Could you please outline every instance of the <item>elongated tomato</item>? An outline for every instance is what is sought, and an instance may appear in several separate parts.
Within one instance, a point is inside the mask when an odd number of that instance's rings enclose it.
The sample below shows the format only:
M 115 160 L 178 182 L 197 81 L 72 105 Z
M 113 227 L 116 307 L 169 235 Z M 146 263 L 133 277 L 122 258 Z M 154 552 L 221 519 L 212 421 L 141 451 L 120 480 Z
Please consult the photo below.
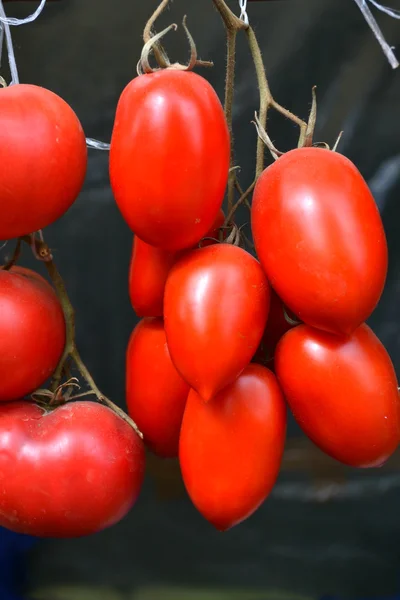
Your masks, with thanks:
M 134 236 L 129 273 L 129 293 L 132 306 L 139 317 L 154 317 L 163 315 L 163 302 L 165 285 L 169 271 L 183 251 L 172 252 L 158 247 L 151 246 L 136 236 Z M 225 221 L 225 216 L 221 208 L 211 228 L 202 244 L 204 246 L 211 245 L 218 237 L 219 229 Z
M 168 346 L 174 364 L 184 379 L 207 401 L 236 378 L 251 360 L 261 339 L 268 316 L 270 297 L 270 287 L 258 261 L 248 253 L 240 248 L 226 244 L 218 244 L 186 253 L 172 268 L 167 280 L 164 299 L 164 317 Z
M 268 496 L 277 478 L 283 453 L 286 430 L 286 406 L 275 376 L 267 369 L 259 365 L 250 364 L 235 382 L 223 390 L 209 403 L 204 403 L 199 395 L 192 390 L 189 395 L 181 430 L 179 457 L 184 482 L 190 497 L 200 513 L 218 529 L 223 531 L 239 523 L 251 515 Z
M 229 133 L 221 104 L 214 90 L 205 79 L 192 72 L 168 69 L 140 76 L 129 83 L 121 95 L 117 109 L 110 150 L 110 177 L 115 199 L 127 224 L 146 243 L 172 250 L 192 247 L 205 235 L 212 225 L 222 204 L 228 176 L 230 148 Z
M 318 447 L 337 460 L 354 467 L 374 467 L 382 465 L 396 449 L 400 440 L 399 397 L 395 370 L 385 348 L 367 325 L 363 324 L 350 337 L 340 337 L 302 325 L 286 333 L 278 345 L 275 357 L 275 369 L 280 383 L 293 414 L 302 429 Z
M 255 190 L 252 213 L 252 230 L 258 256 L 271 284 L 286 305 L 303 321 L 312 326 L 335 333 L 349 334 L 370 316 L 381 295 L 387 272 L 387 244 L 379 212 L 367 185 L 356 167 L 345 156 L 320 148 L 302 148 L 286 153 L 262 173 Z
M 126 361 L 126 398 L 129 414 L 136 423 L 143 434 L 146 445 L 156 454 L 162 457 L 176 457 L 178 453 L 179 434 L 185 405 L 190 388 L 178 373 L 171 360 L 167 345 L 163 322 L 161 318 L 147 318 L 140 321 L 133 331 L 128 345 Z

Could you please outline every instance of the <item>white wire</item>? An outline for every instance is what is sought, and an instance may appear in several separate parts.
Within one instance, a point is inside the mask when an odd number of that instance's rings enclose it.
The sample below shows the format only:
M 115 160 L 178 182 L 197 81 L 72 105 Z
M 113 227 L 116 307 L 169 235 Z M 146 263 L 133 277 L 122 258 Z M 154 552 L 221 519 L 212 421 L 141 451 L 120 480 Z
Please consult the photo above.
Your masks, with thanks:
M 36 10 L 30 15 L 24 19 L 8 18 L 5 13 L 2 0 L 0 0 L 0 67 L 1 65 L 1 57 L 3 42 L 3 37 L 5 33 L 8 56 L 8 59 L 11 76 L 11 80 L 10 85 L 14 85 L 19 83 L 19 79 L 17 66 L 14 51 L 10 27 L 10 25 L 17 26 L 32 22 L 37 19 L 43 10 L 47 0 L 41 0 L 40 4 Z M 110 145 L 106 143 L 90 138 L 86 138 L 86 143 L 88 147 L 99 150 L 106 151 L 110 150 Z
M 384 6 L 380 4 L 374 0 L 369 0 L 369 2 L 382 12 L 383 12 L 396 19 L 400 19 L 400 10 L 394 9 Z
M 367 3 L 367 0 L 354 0 L 361 11 L 364 17 L 372 31 L 375 37 L 379 43 L 386 57 L 390 64 L 393 69 L 399 67 L 399 63 L 395 55 L 391 46 L 386 41 L 384 36 Z M 373 5 L 378 7 L 381 10 L 386 8 L 375 2 L 375 0 L 369 0 Z
M 240 17 L 239 18 L 247 25 L 249 25 L 249 21 L 247 13 L 247 0 L 239 0 L 239 4 L 241 11 Z
M 36 20 L 43 10 L 47 0 L 41 0 L 40 4 L 36 10 L 32 14 L 27 17 L 23 19 L 12 18 L 12 17 L 8 18 L 4 13 L 0 17 L 0 21 L 5 24 L 13 26 L 17 26 L 26 24 L 32 22 Z

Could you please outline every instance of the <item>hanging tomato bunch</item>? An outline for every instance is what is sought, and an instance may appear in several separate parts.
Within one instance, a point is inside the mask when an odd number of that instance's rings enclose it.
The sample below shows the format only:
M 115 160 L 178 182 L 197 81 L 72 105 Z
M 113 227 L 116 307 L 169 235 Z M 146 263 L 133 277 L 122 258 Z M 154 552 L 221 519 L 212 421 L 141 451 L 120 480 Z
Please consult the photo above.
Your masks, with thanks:
M 387 270 L 387 246 L 381 219 L 372 196 L 360 173 L 348 159 L 331 149 L 312 146 L 316 112 L 315 96 L 308 123 L 279 105 L 270 94 L 253 30 L 231 12 L 223 0 L 212 0 L 222 16 L 233 46 L 239 29 L 246 32 L 259 77 L 260 110 L 256 120 L 258 139 L 255 181 L 245 192 L 240 188 L 232 145 L 233 72 L 228 59 L 225 112 L 211 84 L 191 70 L 199 63 L 192 40 L 184 22 L 192 50 L 190 65 L 171 65 L 159 41 L 166 32 L 150 34 L 155 18 L 169 1 L 165 0 L 147 25 L 138 76 L 127 85 L 118 102 L 110 149 L 110 183 L 121 214 L 134 234 L 128 284 L 132 306 L 140 320 L 131 335 L 126 356 L 126 414 L 101 393 L 81 359 L 75 344 L 74 312 L 41 230 L 64 214 L 79 194 L 86 170 L 86 140 L 78 118 L 63 100 L 44 88 L 19 84 L 0 90 L 0 161 L 4 170 L 0 192 L 0 239 L 19 238 L 14 255 L 0 270 L 0 524 L 15 531 L 43 536 L 72 537 L 96 532 L 117 522 L 132 508 L 139 494 L 145 471 L 145 447 L 162 458 L 178 457 L 186 489 L 197 510 L 219 530 L 226 530 L 250 516 L 268 497 L 278 477 L 285 444 L 287 405 L 306 435 L 324 452 L 353 468 L 382 466 L 400 442 L 399 394 L 395 371 L 386 350 L 366 324 L 383 291 Z M 265 129 L 267 112 L 271 107 L 300 126 L 299 148 L 283 154 L 274 147 Z M 25 241 L 46 267 L 56 291 L 38 274 L 15 265 Z M 234 222 L 235 211 L 253 193 L 250 224 L 256 252 Z M 80 393 L 71 369 L 74 365 L 90 390 Z M 276 161 L 264 170 L 265 144 Z M 148 60 L 153 53 L 160 67 L 152 69 Z M 83 400 L 90 393 L 97 401 Z

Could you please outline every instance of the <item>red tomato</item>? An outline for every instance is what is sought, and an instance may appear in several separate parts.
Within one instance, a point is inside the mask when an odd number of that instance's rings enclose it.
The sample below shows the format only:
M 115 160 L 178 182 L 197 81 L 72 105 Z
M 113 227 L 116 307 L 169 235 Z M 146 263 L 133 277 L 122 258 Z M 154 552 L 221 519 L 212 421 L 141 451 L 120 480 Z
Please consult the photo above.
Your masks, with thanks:
M 126 373 L 126 387 L 128 412 L 143 433 L 145 442 L 154 453 L 162 457 L 174 457 L 178 455 L 179 434 L 185 405 L 190 388 L 177 372 L 170 358 L 162 319 L 154 318 L 141 320 L 133 331 L 127 350 Z
M 174 364 L 185 380 L 207 401 L 227 385 L 233 382 L 251 360 L 261 339 L 268 316 L 270 293 L 269 285 L 258 261 L 241 248 L 226 244 L 218 244 L 189 252 L 176 263 L 169 273 L 165 290 L 164 305 L 165 327 L 169 350 Z
M 173 252 L 152 246 L 135 236 L 134 237 L 129 273 L 129 293 L 132 306 L 136 313 L 140 317 L 148 316 L 155 317 L 163 315 L 163 302 L 165 285 L 169 271 L 178 258 L 182 255 L 182 251 Z M 218 213 L 211 230 L 207 233 L 207 237 L 218 239 L 219 229 L 226 219 L 222 208 Z M 202 246 L 210 245 L 214 243 L 210 238 L 203 241 Z
M 131 427 L 108 408 L 93 402 L 71 402 L 49 412 L 28 401 L 18 401 L 0 405 L 0 525 L 13 531 L 43 537 L 78 537 L 99 531 L 119 521 L 129 510 L 137 499 L 143 479 L 145 458 L 143 443 Z
M 275 377 L 269 370 L 259 365 L 250 364 L 236 381 L 218 394 L 211 403 L 204 403 L 199 395 L 192 390 L 189 395 L 182 424 L 179 455 L 183 479 L 189 495 L 200 513 L 219 530 L 226 530 L 250 516 L 268 496 L 277 478 L 283 453 L 286 430 L 286 406 Z
M 64 214 L 71 206 L 79 194 L 85 177 L 87 164 L 87 153 L 85 136 L 78 118 L 67 103 L 51 91 L 34 85 L 18 84 L 0 90 L 0 155 L 1 173 L 0 210 L 0 239 L 9 239 L 28 234 L 48 226 Z
M 254 358 L 256 362 L 260 361 L 262 363 L 267 362 L 267 366 L 273 371 L 273 359 L 276 347 L 279 341 L 285 333 L 291 329 L 294 325 L 289 323 L 285 317 L 285 309 L 281 300 L 275 292 L 271 288 L 270 308 L 267 323 L 261 342 Z M 287 315 L 292 319 L 294 315 Z
M 43 384 L 54 371 L 61 357 L 65 343 L 65 323 L 62 309 L 58 299 L 51 286 L 38 274 L 20 267 L 13 267 L 10 271 L 0 269 L 0 401 L 14 400 L 32 392 Z
M 146 243 L 172 250 L 177 250 L 193 246 L 205 235 L 212 225 L 222 204 L 227 181 L 230 155 L 230 143 L 228 130 L 222 107 L 214 90 L 206 80 L 194 73 L 168 69 L 137 77 L 127 85 L 118 103 L 110 150 L 110 178 L 116 201 L 127 224 Z
M 326 453 L 339 461 L 354 467 L 375 467 L 383 464 L 399 445 L 400 437 L 398 384 L 393 366 L 386 350 L 368 326 L 363 324 L 349 337 L 337 337 L 304 325 L 298 326 L 286 334 L 278 345 L 275 357 L 275 367 L 278 378 L 290 407 L 299 425 L 312 441 Z
M 348 159 L 338 153 L 319 148 L 303 148 L 288 152 L 263 172 L 257 183 L 254 195 L 252 213 L 252 230 L 257 253 L 270 282 L 285 304 L 303 321 L 312 326 L 335 333 L 349 334 L 371 314 L 381 296 L 387 272 L 387 244 L 380 216 L 372 195 L 358 170 Z

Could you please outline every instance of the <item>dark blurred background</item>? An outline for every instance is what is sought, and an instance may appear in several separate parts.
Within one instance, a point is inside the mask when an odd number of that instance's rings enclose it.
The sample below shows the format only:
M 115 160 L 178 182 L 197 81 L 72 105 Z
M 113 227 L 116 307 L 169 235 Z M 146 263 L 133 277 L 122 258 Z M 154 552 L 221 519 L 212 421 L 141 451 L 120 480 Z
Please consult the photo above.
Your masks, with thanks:
M 329 595 L 336 598 L 385 598 L 400 593 L 400 456 L 395 456 L 384 469 L 362 472 L 342 468 L 311 446 L 292 423 L 282 472 L 272 496 L 254 516 L 228 533 L 218 534 L 196 512 L 184 494 L 175 463 L 149 460 L 149 473 L 139 502 L 124 522 L 100 534 L 81 540 L 38 541 L 29 555 L 28 596 L 39 600 L 269 600 L 318 600 Z M 319 107 L 316 139 L 332 144 L 340 130 L 345 130 L 339 150 L 353 160 L 371 186 L 383 218 L 389 242 L 390 268 L 385 292 L 370 324 L 388 349 L 400 375 L 400 71 L 392 71 L 353 0 L 280 0 L 249 3 L 248 14 L 262 48 L 273 94 L 286 107 L 305 118 L 310 108 L 312 85 L 317 85 Z M 109 142 L 117 98 L 134 73 L 142 46 L 141 31 L 158 0 L 61 0 L 48 5 L 36 23 L 12 29 L 21 81 L 42 85 L 61 95 L 76 111 L 88 136 Z M 121 405 L 124 401 L 124 357 L 126 344 L 135 321 L 127 296 L 127 274 L 132 238 L 117 209 L 110 190 L 106 152 L 89 150 L 89 167 L 85 186 L 75 205 L 64 218 L 45 232 L 77 311 L 78 345 L 100 388 Z M 157 25 L 158 30 L 172 22 L 180 22 L 185 12 L 201 58 L 214 61 L 214 68 L 202 71 L 223 98 L 225 43 L 223 26 L 210 0 L 175 0 Z M 256 81 L 244 35 L 239 37 L 234 126 L 241 185 L 248 186 L 253 176 L 256 133 L 250 122 L 258 105 Z M 280 116 L 270 119 L 270 135 L 281 150 L 294 146 L 298 130 Z M 170 33 L 166 45 L 172 59 L 184 62 L 189 53 L 181 27 L 177 33 Z M 400 23 L 377 11 L 376 16 L 391 46 L 400 43 Z M 33 2 L 6 3 L 8 15 L 22 17 L 32 10 Z M 395 8 L 400 8 L 400 0 L 386 0 Z M 238 2 L 231 0 L 230 5 L 239 14 Z M 249 218 L 243 209 L 242 222 Z M 25 264 L 33 264 L 26 255 Z

